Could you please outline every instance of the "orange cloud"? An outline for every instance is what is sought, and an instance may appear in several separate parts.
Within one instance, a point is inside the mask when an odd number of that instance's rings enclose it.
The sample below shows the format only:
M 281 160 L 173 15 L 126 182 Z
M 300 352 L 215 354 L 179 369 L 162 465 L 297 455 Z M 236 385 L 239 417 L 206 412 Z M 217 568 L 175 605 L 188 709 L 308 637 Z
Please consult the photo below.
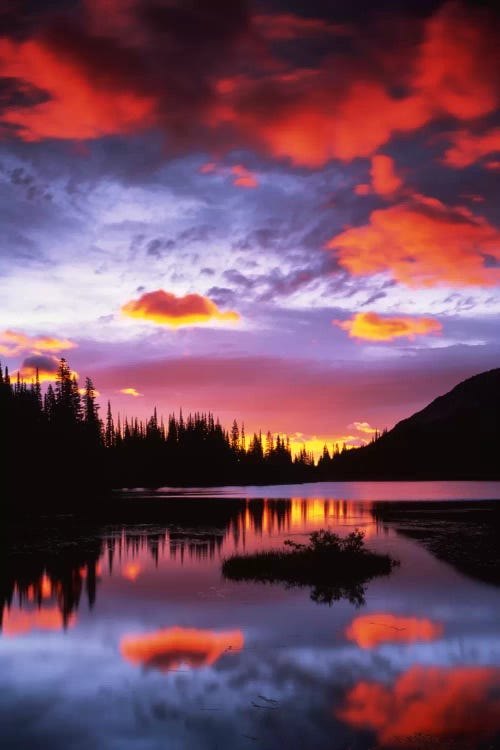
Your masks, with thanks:
M 217 164 L 213 162 L 208 162 L 210 163 L 206 163 L 200 167 L 198 171 L 203 174 L 210 174 L 218 171 L 217 168 Z
M 346 639 L 354 641 L 360 648 L 369 649 L 377 646 L 381 643 L 390 642 L 405 642 L 410 643 L 418 641 L 430 641 L 440 638 L 444 632 L 442 624 L 433 622 L 427 619 L 421 619 L 413 617 L 403 617 L 385 613 L 357 616 L 345 631 Z
M 412 339 L 417 335 L 439 334 L 442 329 L 441 323 L 435 319 L 426 317 L 401 317 L 397 316 L 389 317 L 383 317 L 374 312 L 356 313 L 350 320 L 342 321 L 332 321 L 335 325 L 348 332 L 349 337 L 373 341 L 388 341 L 403 337 Z
M 79 345 L 67 339 L 61 339 L 49 336 L 43 336 L 33 337 L 18 331 L 6 330 L 0 333 L 0 354 L 7 356 L 16 356 L 24 352 L 30 352 L 34 354 L 57 352 L 75 348 Z
M 369 224 L 360 227 L 350 228 L 330 240 L 326 246 L 337 251 L 340 264 L 356 276 L 389 271 L 393 278 L 411 287 L 430 287 L 438 285 L 463 286 L 494 286 L 500 279 L 500 269 L 488 267 L 484 260 L 488 255 L 500 261 L 500 232 L 483 218 L 462 207 L 450 208 L 438 200 L 420 195 L 415 195 L 404 202 L 371 212 Z
M 3 614 L 2 629 L 3 635 L 11 637 L 21 635 L 36 630 L 61 630 L 64 626 L 63 616 L 60 610 L 56 607 L 33 610 L 29 611 L 14 607 L 10 609 L 5 609 Z M 66 625 L 71 627 L 76 621 L 75 614 L 71 614 L 68 619 Z
M 258 181 L 254 174 L 253 174 L 242 165 L 234 165 L 231 169 L 231 173 L 236 177 L 233 181 L 233 185 L 241 187 L 250 188 L 254 188 L 258 186 Z
M 18 136 L 27 141 L 37 141 L 48 138 L 89 139 L 117 133 L 127 133 L 151 126 L 154 122 L 153 114 L 154 100 L 149 96 L 135 93 L 124 86 L 121 90 L 110 84 L 107 76 L 92 75 L 69 49 L 52 49 L 48 41 L 30 40 L 19 42 L 2 38 L 0 42 L 0 75 L 23 80 L 27 84 L 48 94 L 48 100 L 31 106 L 20 106 L 7 110 L 2 116 L 4 122 L 15 127 Z
M 143 396 L 143 394 L 137 391 L 135 388 L 131 387 L 125 387 L 127 388 L 120 389 L 120 393 L 124 394 L 125 395 L 129 395 L 135 397 L 139 397 Z
M 49 354 L 42 355 L 36 354 L 26 358 L 23 362 L 19 371 L 20 379 L 27 382 L 35 380 L 38 370 L 38 377 L 40 382 L 52 382 L 56 380 L 57 374 L 59 367 L 59 358 Z M 79 375 L 76 371 L 71 371 L 71 376 L 78 379 Z M 13 378 L 17 378 L 17 370 L 11 374 Z
M 212 665 L 226 652 L 241 650 L 244 644 L 244 637 L 240 630 L 217 633 L 210 630 L 200 630 L 175 627 L 148 634 L 121 638 L 120 649 L 122 656 L 133 664 L 140 664 L 164 671 L 174 670 L 184 666 L 196 668 Z
M 231 175 L 233 179 L 233 185 L 246 188 L 253 188 L 258 187 L 258 181 L 256 175 L 243 166 L 239 164 L 228 167 L 218 165 L 212 161 L 201 166 L 198 171 L 203 174 L 220 174 L 226 176 Z
M 443 159 L 444 163 L 451 167 L 460 168 L 468 166 L 489 155 L 500 151 L 500 126 L 480 135 L 474 135 L 468 131 L 464 130 L 460 130 L 450 135 L 452 144 L 445 154 Z
M 138 578 L 142 571 L 142 566 L 138 563 L 128 563 L 124 568 L 122 572 L 123 577 L 133 582 Z
M 348 425 L 348 429 L 354 429 L 361 432 L 368 434 L 374 434 L 377 432 L 377 428 L 372 427 L 367 421 L 361 422 L 356 421 Z
M 485 167 L 490 170 L 500 170 L 500 161 L 490 161 L 485 164 Z
M 81 396 L 85 396 L 87 392 L 86 388 L 80 388 L 79 387 L 78 392 Z M 94 397 L 98 397 L 100 396 L 100 392 L 98 390 L 94 389 L 93 388 L 93 393 Z
M 500 730 L 500 698 L 498 694 L 500 669 L 492 667 L 467 667 L 449 668 L 414 666 L 401 675 L 392 687 L 373 682 L 359 682 L 347 695 L 344 708 L 335 713 L 339 718 L 357 728 L 365 728 L 375 731 L 379 742 L 399 744 L 418 734 L 440 738 L 453 737 L 468 738 L 472 743 Z
M 121 309 L 124 315 L 133 318 L 152 321 L 156 323 L 177 327 L 206 322 L 212 320 L 227 320 L 234 321 L 239 320 L 239 314 L 233 311 L 221 312 L 215 303 L 208 298 L 197 294 L 188 294 L 182 297 L 178 297 L 171 293 L 160 289 L 152 292 L 143 294 L 138 300 L 133 300 L 125 304 Z
M 386 196 L 391 195 L 397 191 L 402 185 L 402 180 L 396 175 L 394 167 L 394 161 L 391 157 L 380 154 L 372 156 L 371 165 L 371 175 L 374 192 L 382 196 Z

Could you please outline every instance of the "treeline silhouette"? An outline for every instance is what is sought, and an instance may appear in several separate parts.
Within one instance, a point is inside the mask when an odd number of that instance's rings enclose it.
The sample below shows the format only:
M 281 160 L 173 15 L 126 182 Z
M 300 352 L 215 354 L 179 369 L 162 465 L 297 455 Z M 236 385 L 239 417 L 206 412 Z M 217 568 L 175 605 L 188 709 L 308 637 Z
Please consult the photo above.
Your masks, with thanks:
M 210 413 L 169 416 L 166 425 L 156 412 L 146 421 L 114 418 L 109 401 L 105 416 L 101 417 L 92 380 L 88 377 L 81 389 L 66 360 L 61 358 L 54 385 L 49 384 L 44 394 L 37 374 L 30 384 L 18 377 L 12 383 L 7 369 L 0 368 L 0 434 L 5 459 L 0 481 L 5 496 L 12 499 L 21 494 L 44 493 L 42 508 L 49 508 L 51 500 L 82 495 L 91 490 L 108 490 L 116 488 L 239 484 L 293 483 L 313 480 L 317 473 L 313 456 L 304 449 L 292 457 L 289 439 L 285 436 L 257 433 L 247 437 L 243 426 L 234 421 L 229 431 Z

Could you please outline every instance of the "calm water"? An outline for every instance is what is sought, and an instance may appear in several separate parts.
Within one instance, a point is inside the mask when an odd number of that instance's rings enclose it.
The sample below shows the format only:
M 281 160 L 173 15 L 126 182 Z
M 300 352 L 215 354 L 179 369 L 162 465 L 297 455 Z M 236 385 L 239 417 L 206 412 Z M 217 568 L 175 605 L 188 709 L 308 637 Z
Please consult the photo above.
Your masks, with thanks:
M 387 747 L 500 748 L 500 589 L 465 577 L 414 542 L 375 522 L 370 509 L 376 499 L 500 499 L 500 483 L 353 484 L 222 490 L 197 500 L 186 497 L 168 524 L 86 529 L 62 548 L 53 541 L 48 551 L 39 548 L 27 559 L 21 555 L 0 572 L 3 615 L 0 642 L 0 746 L 6 750 L 21 748 L 142 750 L 238 748 L 360 750 Z M 309 531 L 327 527 L 344 534 L 356 527 L 364 529 L 369 547 L 389 552 L 402 562 L 390 577 L 376 579 L 367 585 L 364 605 L 357 608 L 344 599 L 329 606 L 312 602 L 309 589 L 287 589 L 283 586 L 229 582 L 221 579 L 221 560 L 232 553 L 279 546 L 284 539 L 305 540 Z M 216 494 L 235 495 L 242 499 L 213 499 Z

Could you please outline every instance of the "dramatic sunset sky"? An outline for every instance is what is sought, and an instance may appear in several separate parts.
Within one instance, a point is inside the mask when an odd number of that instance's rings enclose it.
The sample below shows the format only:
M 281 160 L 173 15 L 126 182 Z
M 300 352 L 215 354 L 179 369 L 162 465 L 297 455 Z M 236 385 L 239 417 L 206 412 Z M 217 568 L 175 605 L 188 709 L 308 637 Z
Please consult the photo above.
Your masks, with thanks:
M 373 428 L 389 427 L 471 374 L 500 365 L 500 152 L 498 16 L 492 3 L 421 0 L 49 0 L 4 0 L 0 7 L 0 360 L 29 378 L 37 365 L 45 380 L 52 377 L 59 357 L 64 355 L 80 377 L 92 376 L 104 408 L 109 398 L 116 413 L 145 416 L 156 406 L 165 415 L 174 410 L 213 410 L 228 426 L 234 416 L 248 428 L 286 432 L 313 447 L 338 439 L 353 443 L 369 438 Z

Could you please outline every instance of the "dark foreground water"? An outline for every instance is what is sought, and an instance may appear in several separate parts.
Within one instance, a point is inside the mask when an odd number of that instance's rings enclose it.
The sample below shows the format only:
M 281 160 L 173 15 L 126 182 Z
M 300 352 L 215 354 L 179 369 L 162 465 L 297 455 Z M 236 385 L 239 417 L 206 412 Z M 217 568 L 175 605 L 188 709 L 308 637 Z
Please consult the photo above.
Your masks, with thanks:
M 140 750 L 240 748 L 358 750 L 399 747 L 463 749 L 500 748 L 500 588 L 474 581 L 432 556 L 418 543 L 377 522 L 371 510 L 374 500 L 467 500 L 500 498 L 499 483 L 371 484 L 367 483 L 210 491 L 211 497 L 164 499 L 173 508 L 167 524 L 84 529 L 67 539 L 53 538 L 7 557 L 0 578 L 3 611 L 0 641 L 0 747 L 60 750 Z M 367 584 L 364 605 L 357 607 L 344 599 L 329 606 L 312 601 L 310 589 L 223 581 L 220 561 L 231 553 L 279 546 L 285 538 L 303 541 L 311 530 L 328 527 L 344 534 L 357 527 L 363 529 L 369 546 L 399 558 L 402 564 L 390 575 Z

